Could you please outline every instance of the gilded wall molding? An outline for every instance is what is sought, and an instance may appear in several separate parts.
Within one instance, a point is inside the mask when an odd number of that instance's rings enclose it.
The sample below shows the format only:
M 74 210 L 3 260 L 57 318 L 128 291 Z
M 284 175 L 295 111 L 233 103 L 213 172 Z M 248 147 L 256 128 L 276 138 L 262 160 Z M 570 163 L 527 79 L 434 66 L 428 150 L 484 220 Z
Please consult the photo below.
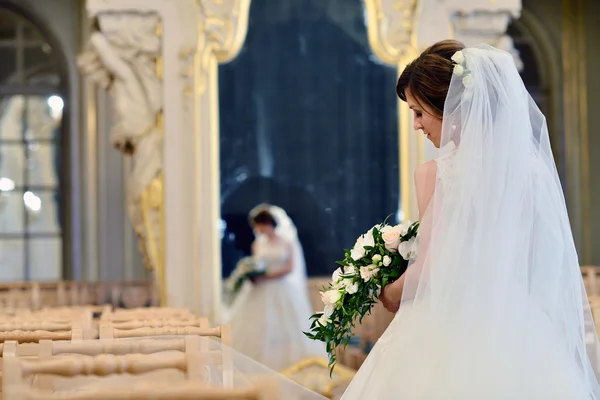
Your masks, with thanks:
M 418 51 L 414 45 L 414 22 L 417 10 L 417 0 L 364 0 L 369 44 L 374 54 L 385 63 L 391 66 L 396 66 L 399 75 L 407 64 L 418 55 Z M 418 220 L 418 213 L 412 175 L 417 166 L 424 161 L 424 149 L 423 138 L 414 131 L 412 115 L 405 102 L 398 101 L 398 112 L 400 191 L 401 203 L 399 207 L 405 220 Z
M 196 215 L 195 232 L 194 236 L 197 244 L 196 253 L 199 264 L 195 278 L 201 313 L 214 321 L 220 320 L 222 275 L 221 247 L 218 224 L 220 219 L 220 172 L 218 78 L 218 64 L 230 61 L 237 56 L 242 47 L 246 37 L 250 4 L 250 0 L 196 0 L 196 13 L 198 22 L 196 47 L 193 60 L 194 84 L 194 135 L 195 139 L 194 156 L 196 161 L 195 178 L 197 183 L 196 202 L 201 211 Z
M 417 0 L 364 0 L 366 14 L 368 38 L 372 50 L 375 55 L 384 62 L 390 65 L 396 65 L 408 55 L 411 56 L 414 51 L 412 51 L 413 25 L 416 10 Z

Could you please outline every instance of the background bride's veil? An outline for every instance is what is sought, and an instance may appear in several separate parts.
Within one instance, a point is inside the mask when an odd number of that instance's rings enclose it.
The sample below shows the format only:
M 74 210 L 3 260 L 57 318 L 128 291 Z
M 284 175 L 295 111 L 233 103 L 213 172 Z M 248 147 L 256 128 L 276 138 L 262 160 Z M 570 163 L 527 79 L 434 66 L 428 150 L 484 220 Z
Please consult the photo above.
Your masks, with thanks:
M 475 367 L 494 364 L 496 368 L 520 368 L 531 371 L 520 379 L 529 380 L 537 378 L 536 372 L 547 368 L 543 361 L 568 360 L 565 369 L 584 382 L 586 398 L 599 398 L 597 350 L 598 340 L 583 283 L 561 186 L 552 153 L 545 118 L 528 93 L 509 54 L 485 45 L 464 49 L 457 59 L 465 71 L 455 70 L 445 102 L 441 146 L 434 197 L 422 219 L 419 241 L 419 256 L 407 271 L 401 313 L 422 304 L 423 359 L 428 359 L 427 352 L 445 351 L 437 357 L 454 359 L 452 368 L 473 374 L 473 380 L 486 377 Z M 442 348 L 433 343 L 441 336 L 454 345 Z M 537 398 L 534 393 L 522 393 L 521 398 Z M 539 352 L 545 346 L 546 355 Z
M 297 229 L 295 225 L 285 210 L 277 206 L 265 204 L 261 204 L 252 209 L 250 213 L 250 219 L 254 215 L 263 210 L 268 211 L 274 218 L 277 223 L 276 232 L 279 236 L 289 243 L 292 248 L 292 262 L 293 268 L 288 279 L 292 280 L 296 284 L 303 290 L 307 288 L 307 280 L 306 265 L 302 246 L 299 240 Z M 258 236 L 256 240 L 262 240 Z

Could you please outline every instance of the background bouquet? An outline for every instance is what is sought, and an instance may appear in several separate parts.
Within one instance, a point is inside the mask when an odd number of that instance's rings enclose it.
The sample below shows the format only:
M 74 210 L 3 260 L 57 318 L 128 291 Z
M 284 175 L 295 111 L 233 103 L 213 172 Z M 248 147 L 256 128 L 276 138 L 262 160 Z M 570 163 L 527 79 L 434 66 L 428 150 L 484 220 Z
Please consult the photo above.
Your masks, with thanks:
M 227 296 L 233 300 L 245 282 L 252 279 L 266 275 L 266 269 L 264 263 L 258 262 L 251 257 L 245 257 L 239 260 L 234 270 L 227 279 L 224 286 L 227 292 Z
M 352 331 L 357 320 L 360 322 L 378 300 L 382 288 L 397 279 L 405 272 L 410 259 L 416 258 L 418 222 L 407 225 L 387 225 L 387 219 L 383 223 L 375 226 L 358 238 L 352 250 L 345 250 L 345 260 L 336 262 L 342 266 L 333 273 L 331 284 L 321 292 L 321 298 L 324 304 L 324 310 L 311 316 L 311 329 L 304 333 L 311 339 L 325 342 L 329 358 L 329 364 L 332 372 L 336 361 L 335 351 L 338 346 L 347 344 L 352 336 Z

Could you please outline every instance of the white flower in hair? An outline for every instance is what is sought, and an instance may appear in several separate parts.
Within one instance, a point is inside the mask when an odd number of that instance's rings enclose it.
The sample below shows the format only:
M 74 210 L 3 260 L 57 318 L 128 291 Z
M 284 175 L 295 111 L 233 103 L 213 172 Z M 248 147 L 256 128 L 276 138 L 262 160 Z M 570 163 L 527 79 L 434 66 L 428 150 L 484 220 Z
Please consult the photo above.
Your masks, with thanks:
M 458 76 L 462 76 L 464 72 L 464 68 L 461 65 L 457 64 L 454 68 L 454 74 Z
M 452 57 L 451 59 L 457 64 L 461 64 L 466 60 L 462 51 L 457 51 Z
M 469 75 L 465 75 L 462 80 L 462 82 L 465 87 L 466 88 L 470 88 L 472 87 L 474 83 L 473 77 L 470 73 Z

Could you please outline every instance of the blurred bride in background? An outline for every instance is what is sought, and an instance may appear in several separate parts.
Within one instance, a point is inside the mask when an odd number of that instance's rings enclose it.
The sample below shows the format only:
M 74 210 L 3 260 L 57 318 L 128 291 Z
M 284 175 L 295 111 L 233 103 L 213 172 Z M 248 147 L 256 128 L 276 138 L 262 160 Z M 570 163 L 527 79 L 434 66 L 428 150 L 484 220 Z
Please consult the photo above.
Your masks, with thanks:
M 308 357 L 326 357 L 325 348 L 318 342 L 311 341 L 302 333 L 309 329 L 309 318 L 313 313 L 308 294 L 306 270 L 303 252 L 294 223 L 283 209 L 270 205 L 263 204 L 254 208 L 249 215 L 250 222 L 254 229 L 256 238 L 252 246 L 252 257 L 255 263 L 261 263 L 266 269 L 266 273 L 241 289 L 226 318 L 232 327 L 235 349 L 275 371 L 280 371 Z

